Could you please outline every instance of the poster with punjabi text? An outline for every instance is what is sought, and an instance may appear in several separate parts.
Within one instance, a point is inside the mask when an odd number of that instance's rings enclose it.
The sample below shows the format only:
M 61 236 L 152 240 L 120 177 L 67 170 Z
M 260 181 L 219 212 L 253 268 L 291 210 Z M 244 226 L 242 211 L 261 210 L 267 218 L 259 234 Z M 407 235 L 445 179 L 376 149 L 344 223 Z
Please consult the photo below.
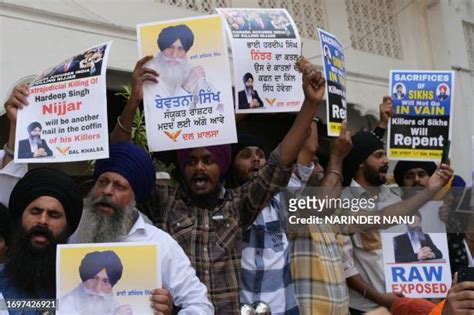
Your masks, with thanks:
M 301 55 L 301 42 L 297 27 L 289 13 L 284 9 L 250 9 L 220 8 L 215 10 L 225 19 L 227 32 L 232 47 L 234 70 L 235 98 L 236 113 L 298 112 L 305 98 L 302 89 L 302 77 L 295 67 L 296 60 Z
M 127 242 L 125 243 L 103 243 L 58 245 L 56 260 L 56 296 L 58 303 L 57 314 L 149 314 L 153 314 L 149 299 L 153 290 L 161 287 L 161 272 L 159 264 L 159 247 L 156 243 L 136 242 Z
M 230 69 L 222 19 L 217 15 L 207 16 L 137 25 L 138 50 L 140 58 L 150 54 L 155 57 L 144 66 L 159 72 L 158 83 L 145 81 L 143 85 L 145 118 L 148 144 L 151 151 L 161 151 L 231 143 L 237 141 L 232 95 Z
M 106 84 L 106 68 L 111 45 L 111 41 L 87 49 L 65 60 L 56 66 L 48 69 L 34 79 L 29 86 L 28 105 L 18 112 L 16 132 L 15 157 L 15 163 L 47 163 L 92 160 L 108 157 L 108 136 L 107 113 Z

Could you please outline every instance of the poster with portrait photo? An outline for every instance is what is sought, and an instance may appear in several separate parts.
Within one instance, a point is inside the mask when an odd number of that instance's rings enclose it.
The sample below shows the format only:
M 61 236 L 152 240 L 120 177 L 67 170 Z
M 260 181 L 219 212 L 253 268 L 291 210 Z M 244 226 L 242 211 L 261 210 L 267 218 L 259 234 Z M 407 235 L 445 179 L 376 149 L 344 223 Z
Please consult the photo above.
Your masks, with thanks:
M 318 32 L 320 40 L 320 44 L 322 53 L 322 61 L 326 82 L 327 124 L 327 128 L 328 136 L 339 136 L 342 123 L 347 117 L 346 88 L 346 76 L 344 50 L 342 43 L 338 40 L 336 36 L 318 28 Z
M 233 143 L 237 141 L 231 84 L 230 68 L 223 24 L 220 15 L 211 15 L 198 17 L 137 25 L 139 59 L 149 54 L 155 57 L 144 65 L 159 73 L 158 83 L 148 81 L 143 83 L 145 117 L 148 145 L 151 151 L 161 151 Z
M 394 112 L 390 120 L 387 137 L 387 155 L 390 160 L 402 160 L 435 162 L 439 163 L 441 159 L 444 145 L 447 140 L 451 140 L 454 84 L 454 71 L 392 70 L 390 74 L 390 95 L 392 96 Z
M 56 260 L 56 296 L 58 304 L 57 314 L 92 314 L 113 315 L 118 313 L 123 314 L 153 314 L 149 299 L 153 290 L 161 287 L 161 272 L 158 258 L 160 246 L 155 243 L 126 243 L 103 243 L 58 245 Z
M 301 41 L 297 27 L 289 13 L 284 9 L 251 9 L 229 8 L 217 8 L 216 10 L 224 19 L 228 36 L 232 49 L 234 72 L 235 100 L 235 113 L 295 112 L 300 110 L 304 97 L 302 89 L 302 77 L 295 67 L 295 63 L 301 52 Z
M 15 163 L 48 163 L 78 161 L 99 159 L 108 157 L 108 140 L 106 74 L 107 63 L 112 41 L 91 47 L 63 61 L 56 66 L 45 71 L 34 79 L 29 85 L 28 105 L 18 112 L 16 131 L 15 156 Z
M 404 223 L 390 228 L 381 232 L 381 236 L 384 264 L 386 292 L 398 292 L 407 297 L 418 298 L 444 298 L 451 284 L 451 273 L 445 223 L 439 219 L 438 210 L 442 206 L 442 202 L 433 201 L 428 203 L 412 215 L 403 217 Z

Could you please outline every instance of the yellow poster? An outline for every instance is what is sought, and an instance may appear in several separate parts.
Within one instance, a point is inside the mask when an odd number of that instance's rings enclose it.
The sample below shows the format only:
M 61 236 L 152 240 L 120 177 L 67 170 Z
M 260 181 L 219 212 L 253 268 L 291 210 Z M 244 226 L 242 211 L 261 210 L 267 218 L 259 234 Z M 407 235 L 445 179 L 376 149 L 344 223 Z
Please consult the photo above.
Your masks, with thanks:
M 153 314 L 149 300 L 152 290 L 161 287 L 160 273 L 158 263 L 158 244 L 144 243 L 97 243 L 90 244 L 58 245 L 56 277 L 56 293 L 58 301 L 58 314 L 99 314 L 103 315 L 124 314 Z
M 158 82 L 143 81 L 144 100 L 144 107 L 148 144 L 151 151 L 160 151 L 232 143 L 237 141 L 236 134 L 229 61 L 222 20 L 218 15 L 212 15 L 185 19 L 137 25 L 139 58 L 149 55 L 154 56 L 144 66 L 159 73 Z

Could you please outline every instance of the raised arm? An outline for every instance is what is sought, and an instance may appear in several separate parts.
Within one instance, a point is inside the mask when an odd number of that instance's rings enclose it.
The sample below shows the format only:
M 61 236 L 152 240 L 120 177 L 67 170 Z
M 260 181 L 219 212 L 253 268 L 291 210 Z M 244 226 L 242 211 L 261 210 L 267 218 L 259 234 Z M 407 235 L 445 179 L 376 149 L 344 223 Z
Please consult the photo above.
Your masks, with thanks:
M 303 104 L 291 128 L 281 143 L 281 152 L 280 156 L 281 162 L 284 166 L 291 166 L 295 161 L 305 141 L 309 135 L 310 124 L 321 102 L 325 92 L 325 80 L 321 72 L 316 70 L 314 65 L 313 65 L 303 57 L 301 57 L 297 62 L 297 67 L 303 74 L 303 89 L 305 97 Z
M 137 62 L 132 75 L 132 92 L 129 100 L 123 110 L 121 116 L 119 116 L 116 124 L 110 136 L 110 142 L 111 144 L 123 141 L 130 141 L 133 123 L 136 110 L 142 101 L 143 99 L 143 83 L 147 81 L 150 82 L 158 83 L 158 79 L 159 74 L 154 70 L 143 66 L 154 57 L 150 55 L 144 57 Z

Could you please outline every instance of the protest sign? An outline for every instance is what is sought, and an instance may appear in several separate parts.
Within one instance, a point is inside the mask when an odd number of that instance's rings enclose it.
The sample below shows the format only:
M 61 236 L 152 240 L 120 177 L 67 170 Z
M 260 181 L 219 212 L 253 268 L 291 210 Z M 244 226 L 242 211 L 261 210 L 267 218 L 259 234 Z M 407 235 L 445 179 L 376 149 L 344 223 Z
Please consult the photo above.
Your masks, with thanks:
M 108 157 L 108 134 L 106 88 L 106 68 L 111 42 L 107 42 L 87 49 L 65 60 L 58 65 L 45 71 L 30 83 L 29 88 L 28 105 L 18 112 L 16 132 L 15 157 L 15 163 L 44 163 L 92 160 Z
M 60 303 L 56 314 L 115 314 L 121 310 L 129 308 L 133 314 L 153 314 L 149 299 L 152 291 L 157 288 L 161 288 L 161 272 L 158 259 L 159 249 L 157 243 L 138 243 L 105 243 L 58 245 L 56 261 L 56 296 Z
M 346 96 L 346 76 L 344 50 L 342 45 L 338 39 L 333 35 L 323 30 L 318 28 L 324 71 L 326 82 L 327 123 L 328 136 L 339 136 L 343 120 L 345 120 L 347 115 Z
M 438 210 L 443 202 L 429 202 L 414 215 L 403 218 L 406 224 L 395 226 L 381 233 L 383 251 L 386 291 L 403 293 L 406 297 L 419 298 L 444 298 L 451 284 L 451 274 L 445 224 L 439 219 Z
M 217 15 L 137 25 L 139 56 L 154 55 L 155 57 L 144 66 L 159 72 L 158 83 L 144 81 L 144 105 L 148 145 L 151 151 L 161 151 L 237 142 L 232 98 L 230 69 L 224 31 L 221 18 Z
M 295 63 L 301 52 L 301 41 L 296 25 L 286 9 L 248 9 L 222 8 L 216 10 L 226 21 L 226 27 L 233 54 L 235 92 L 235 104 L 237 113 L 251 113 L 290 112 L 299 111 L 304 98 L 301 74 L 296 71 Z
M 390 92 L 392 96 L 394 112 L 390 121 L 387 139 L 387 150 L 389 159 L 396 160 L 429 161 L 437 162 L 441 160 L 443 147 L 446 140 L 451 139 L 451 123 L 454 89 L 454 71 L 415 71 L 393 70 L 390 73 Z

